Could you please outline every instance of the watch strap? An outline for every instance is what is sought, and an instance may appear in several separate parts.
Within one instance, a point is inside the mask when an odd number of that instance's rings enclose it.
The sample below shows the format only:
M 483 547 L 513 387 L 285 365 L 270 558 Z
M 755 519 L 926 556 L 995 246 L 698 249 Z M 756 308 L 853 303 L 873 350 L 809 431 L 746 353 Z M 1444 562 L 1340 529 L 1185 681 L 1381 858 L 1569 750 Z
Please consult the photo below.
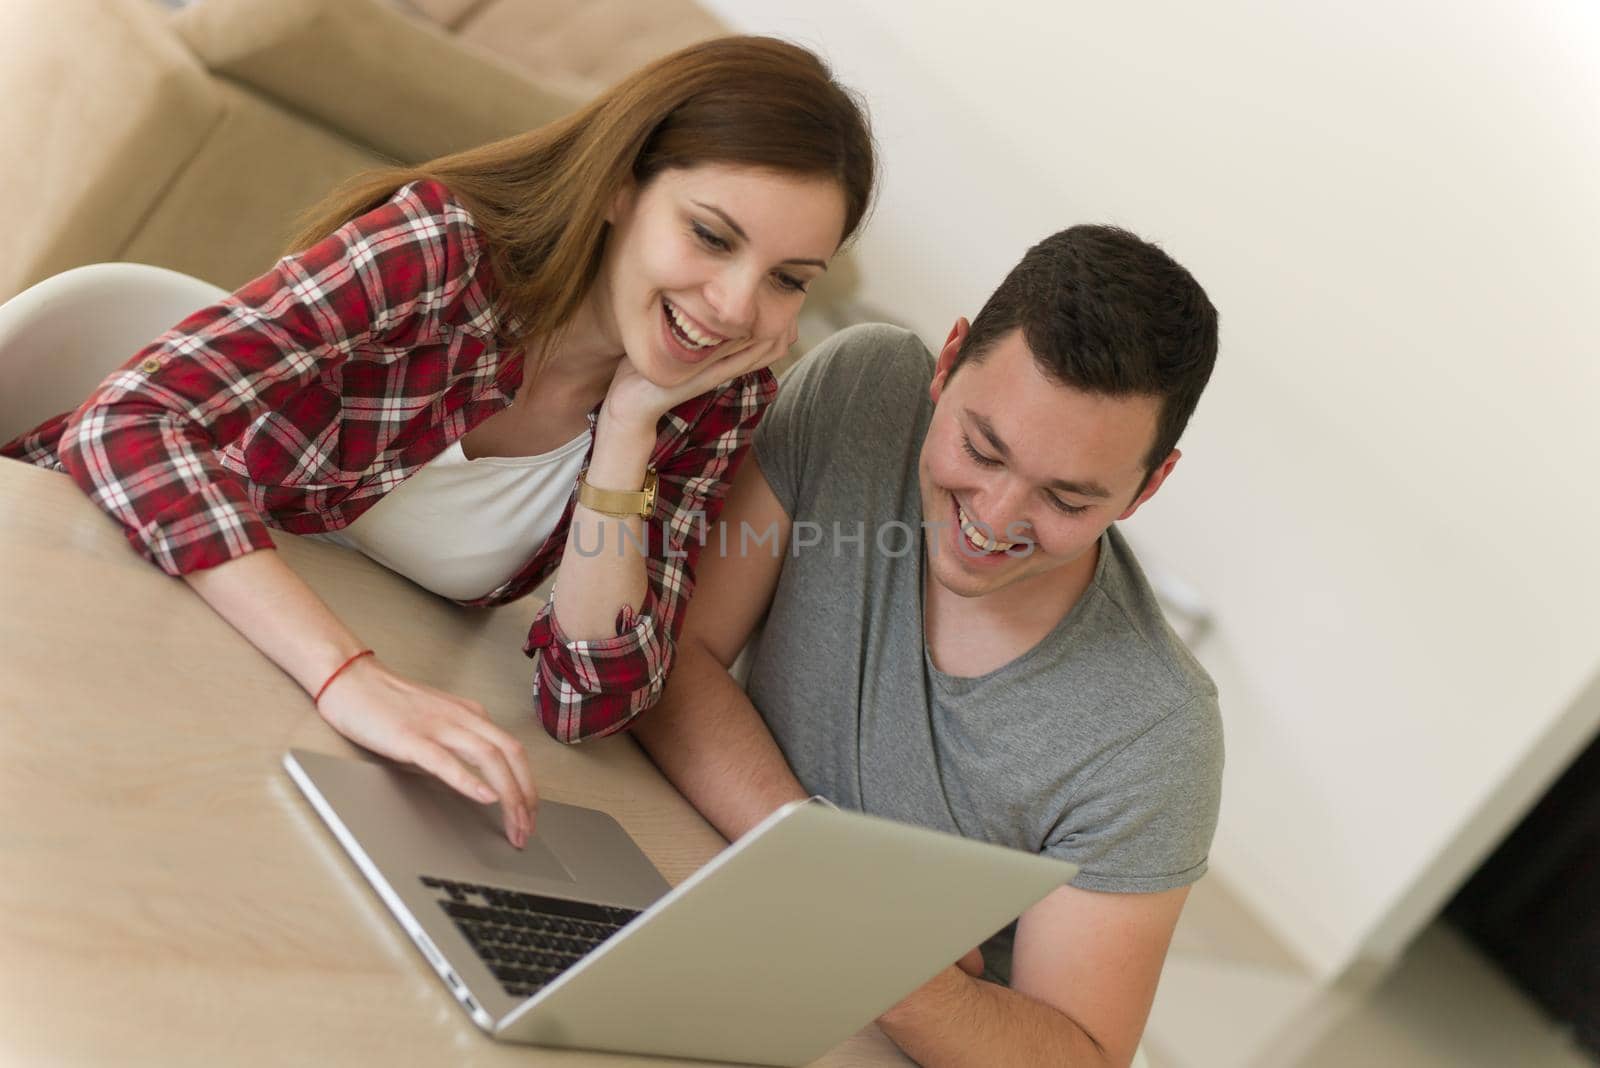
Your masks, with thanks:
M 616 518 L 640 517 L 649 518 L 654 512 L 658 481 L 656 470 L 652 467 L 647 469 L 642 489 L 635 491 L 626 491 L 602 489 L 592 486 L 585 477 L 578 485 L 577 502 L 591 511 Z

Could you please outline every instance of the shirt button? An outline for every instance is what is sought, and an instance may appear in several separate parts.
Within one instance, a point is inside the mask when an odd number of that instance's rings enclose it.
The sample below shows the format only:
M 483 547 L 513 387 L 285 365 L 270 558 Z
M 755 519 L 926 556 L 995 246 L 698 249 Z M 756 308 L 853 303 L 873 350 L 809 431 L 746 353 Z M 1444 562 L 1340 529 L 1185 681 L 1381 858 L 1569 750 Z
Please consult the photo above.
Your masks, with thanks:
M 161 364 L 159 360 L 153 357 L 147 359 L 141 363 L 140 370 L 147 374 L 152 374 L 160 370 Z

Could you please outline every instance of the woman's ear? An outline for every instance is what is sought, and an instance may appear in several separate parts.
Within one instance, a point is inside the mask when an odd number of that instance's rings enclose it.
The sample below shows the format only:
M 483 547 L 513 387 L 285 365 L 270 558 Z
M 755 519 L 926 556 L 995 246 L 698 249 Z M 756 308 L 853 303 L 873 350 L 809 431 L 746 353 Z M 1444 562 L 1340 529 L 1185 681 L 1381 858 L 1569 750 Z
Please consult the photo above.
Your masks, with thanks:
M 631 212 L 637 193 L 637 183 L 631 176 L 612 199 L 608 207 L 605 217 L 605 221 L 615 226 Z

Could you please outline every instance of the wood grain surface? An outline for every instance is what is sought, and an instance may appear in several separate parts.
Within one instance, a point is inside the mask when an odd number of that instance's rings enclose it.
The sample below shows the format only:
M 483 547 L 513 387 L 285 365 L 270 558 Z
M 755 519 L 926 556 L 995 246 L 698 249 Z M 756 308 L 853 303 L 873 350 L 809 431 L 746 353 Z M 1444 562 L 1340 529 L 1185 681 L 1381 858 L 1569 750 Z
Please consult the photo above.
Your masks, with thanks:
M 689 1062 L 499 1045 L 471 1024 L 291 783 L 279 761 L 288 747 L 355 756 L 359 752 L 322 723 L 305 694 L 186 588 L 136 555 L 115 525 L 63 475 L 0 459 L 0 880 L 0 1064 L 303 1064 L 664 1066 Z M 275 534 L 284 557 L 386 662 L 412 677 L 478 700 L 525 742 L 543 797 L 604 809 L 618 819 L 673 884 L 717 853 L 724 843 L 625 736 L 566 748 L 545 737 L 531 714 L 531 664 L 520 651 L 537 599 L 486 611 L 457 608 L 345 549 Z M 910 1063 L 872 1026 L 816 1062 L 831 1068 Z

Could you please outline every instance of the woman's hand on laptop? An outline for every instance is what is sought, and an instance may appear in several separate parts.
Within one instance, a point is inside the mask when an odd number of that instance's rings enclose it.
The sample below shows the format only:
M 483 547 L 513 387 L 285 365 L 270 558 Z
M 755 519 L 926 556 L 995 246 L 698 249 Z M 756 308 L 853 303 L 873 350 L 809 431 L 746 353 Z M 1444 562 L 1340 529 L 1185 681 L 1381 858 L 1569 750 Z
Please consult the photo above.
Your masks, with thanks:
M 500 802 L 506 836 L 515 847 L 522 848 L 533 831 L 538 797 L 522 744 L 490 719 L 481 705 L 399 676 L 370 655 L 357 661 L 330 684 L 317 706 L 326 721 L 348 739 L 378 754 L 417 766 L 472 800 L 482 803 Z

